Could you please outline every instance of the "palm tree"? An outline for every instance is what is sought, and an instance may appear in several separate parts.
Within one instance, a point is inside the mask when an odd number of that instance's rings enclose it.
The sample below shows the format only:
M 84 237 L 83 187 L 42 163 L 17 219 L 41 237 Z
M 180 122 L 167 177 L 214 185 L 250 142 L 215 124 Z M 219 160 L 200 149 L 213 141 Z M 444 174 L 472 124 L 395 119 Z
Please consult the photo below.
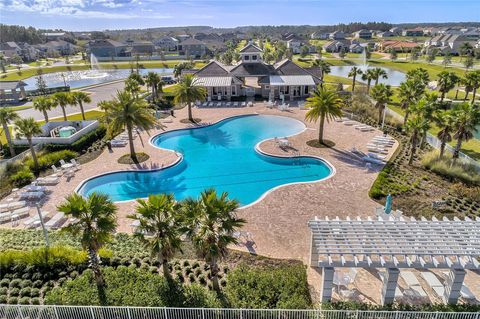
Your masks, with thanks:
M 405 112 L 404 121 L 404 125 L 407 123 L 411 105 L 415 104 L 420 98 L 423 94 L 425 90 L 425 86 L 421 82 L 417 80 L 410 79 L 401 83 L 398 89 L 398 96 L 401 102 L 401 107 Z
M 409 120 L 406 127 L 408 132 L 411 134 L 410 138 L 411 148 L 411 152 L 408 164 L 411 165 L 413 162 L 417 147 L 419 142 L 419 138 L 421 133 L 424 129 L 425 123 L 422 117 L 418 116 L 414 116 L 413 118 L 409 119 Z
M 384 109 L 385 111 L 386 104 L 390 102 L 393 95 L 393 92 L 390 85 L 386 85 L 381 83 L 376 85 L 372 88 L 372 93 L 371 95 L 374 100 L 376 100 L 375 106 L 378 110 L 378 116 L 379 114 L 378 120 L 378 124 L 381 125 L 382 123 L 383 115 Z
M 374 76 L 373 69 L 366 69 L 368 70 L 364 72 L 362 76 L 362 80 L 365 81 L 367 81 L 367 94 L 369 94 L 370 90 L 371 82 L 374 78 Z
M 465 88 L 465 96 L 464 101 L 466 101 L 469 93 L 472 92 L 473 94 L 471 102 L 473 105 L 475 102 L 476 94 L 477 90 L 480 86 L 480 70 L 476 70 L 472 72 L 468 72 L 465 76 L 464 82 Z
M 183 204 L 185 213 L 191 223 L 188 233 L 196 250 L 203 256 L 210 266 L 213 287 L 215 291 L 220 292 L 220 287 L 218 281 L 218 261 L 228 253 L 227 249 L 228 245 L 237 243 L 237 238 L 232 234 L 244 225 L 245 220 L 237 218 L 234 211 L 239 207 L 238 201 L 228 199 L 228 195 L 225 191 L 219 196 L 214 189 L 209 189 L 202 192 L 198 200 L 190 199 L 186 199 Z
M 376 80 L 375 81 L 375 85 L 377 85 L 379 81 L 380 78 L 387 79 L 388 77 L 388 76 L 385 70 L 381 68 L 377 67 L 372 69 L 372 79 Z
M 207 94 L 205 88 L 197 85 L 197 79 L 191 74 L 186 74 L 179 82 L 174 89 L 174 102 L 177 104 L 187 104 L 188 110 L 188 118 L 192 123 L 194 120 L 192 114 L 192 105 L 195 101 L 204 100 Z
M 110 124 L 111 120 L 110 121 L 111 116 L 111 112 L 113 107 L 113 101 L 111 101 L 103 100 L 98 103 L 97 106 L 100 110 L 104 112 L 104 119 L 106 124 Z
M 320 69 L 321 71 L 321 75 L 320 77 L 322 87 L 324 78 L 325 75 L 330 73 L 331 72 L 330 65 L 329 63 L 324 61 L 325 60 L 317 59 L 313 61 L 312 66 Z
M 148 72 L 146 76 L 145 83 L 151 88 L 152 92 L 152 100 L 154 103 L 157 96 L 157 89 L 158 85 L 161 81 L 161 79 L 159 75 L 157 73 L 153 72 Z
M 417 68 L 407 72 L 406 77 L 407 80 L 411 80 L 418 81 L 424 85 L 425 86 L 427 86 L 430 80 L 428 71 L 426 69 L 422 68 Z
M 98 252 L 100 248 L 110 241 L 111 237 L 117 226 L 116 217 L 117 208 L 107 195 L 93 193 L 86 198 L 76 193 L 74 193 L 66 197 L 66 201 L 57 207 L 58 211 L 63 212 L 65 215 L 73 218 L 71 223 L 62 230 L 71 234 L 79 238 L 82 246 L 88 253 L 90 264 L 93 271 L 101 303 L 105 303 L 104 286 L 104 279 L 99 265 Z
M 320 118 L 319 129 L 319 135 L 318 139 L 319 143 L 324 144 L 323 138 L 324 124 L 326 119 L 328 123 L 332 119 L 342 116 L 342 112 L 341 108 L 343 104 L 343 102 L 336 91 L 330 91 L 319 86 L 314 91 L 311 97 L 307 98 L 306 107 L 309 108 L 305 116 L 306 121 L 307 120 L 316 122 Z
M 451 110 L 437 110 L 434 115 L 434 119 L 435 123 L 440 129 L 437 134 L 437 138 L 441 141 L 440 152 L 440 157 L 443 157 L 446 145 L 448 143 L 452 140 L 452 132 L 454 128 L 454 118 Z
M 35 151 L 33 147 L 32 139 L 34 136 L 42 133 L 42 128 L 41 130 L 40 124 L 30 117 L 31 118 L 20 119 L 16 120 L 15 123 L 17 135 L 19 137 L 24 137 L 27 139 L 31 153 L 35 168 L 35 171 L 38 171 L 38 162 L 37 157 Z
M 420 145 L 423 148 L 425 145 L 427 134 L 428 129 L 430 129 L 432 123 L 435 119 L 434 115 L 438 108 L 438 96 L 436 92 L 427 92 L 421 100 L 417 104 L 413 106 L 413 111 L 415 114 L 423 119 L 424 123 L 422 134 L 422 137 Z
M 81 91 L 76 91 L 78 92 L 72 92 L 71 94 L 73 103 L 79 105 L 81 111 L 82 117 L 82 118 L 84 121 L 86 120 L 85 115 L 83 104 L 84 103 L 89 103 L 92 101 L 91 100 L 90 96 L 86 93 Z
M 469 140 L 474 137 L 473 133 L 477 131 L 477 126 L 480 125 L 480 109 L 472 104 L 466 103 L 462 103 L 457 105 L 453 109 L 455 130 L 454 137 L 457 141 L 454 151 L 453 157 L 455 161 L 459 157 L 459 153 L 461 149 L 462 143 Z
M 134 78 L 130 78 L 130 77 L 125 80 L 125 91 L 126 91 L 132 94 L 136 97 L 138 97 L 138 95 L 141 89 L 140 87 L 140 83 Z M 131 73 L 134 74 L 136 73 Z
M 117 91 L 117 94 L 112 103 L 110 117 L 111 115 L 111 123 L 110 125 L 113 132 L 118 132 L 126 127 L 128 135 L 130 148 L 130 156 L 135 162 L 137 159 L 134 147 L 133 138 L 133 132 L 134 125 L 141 129 L 149 130 L 158 122 L 150 111 L 146 102 L 142 99 L 137 98 L 127 91 Z
M 144 244 L 146 248 L 150 250 L 153 256 L 157 256 L 159 263 L 162 267 L 165 278 L 171 279 L 168 263 L 169 259 L 173 257 L 175 251 L 179 250 L 181 246 L 182 225 L 182 215 L 179 213 L 181 206 L 174 198 L 172 194 L 161 194 L 157 195 L 150 195 L 147 201 L 140 199 L 136 201 L 140 204 L 136 207 L 136 214 L 127 216 L 130 218 L 139 221 L 139 225 L 135 234 Z
M 354 92 L 355 91 L 356 77 L 363 74 L 363 71 L 358 67 L 354 66 L 350 71 L 348 74 L 348 77 L 352 77 L 352 92 Z
M 47 111 L 51 110 L 55 105 L 55 103 L 52 99 L 52 98 L 44 96 L 40 96 L 33 99 L 33 107 L 34 109 L 42 112 L 44 116 L 45 122 L 48 123 L 49 121 L 48 115 Z
M 8 125 L 12 122 L 16 121 L 20 118 L 16 112 L 10 109 L 2 107 L 0 107 L 0 122 L 2 126 L 2 128 L 5 133 L 5 135 L 10 152 L 10 156 L 13 157 L 16 155 L 15 150 L 13 146 L 12 140 L 10 132 Z
M 68 105 L 72 105 L 73 101 L 72 96 L 70 92 L 57 92 L 52 95 L 53 100 L 56 106 L 60 106 L 62 110 L 64 121 L 67 121 L 66 106 Z
M 441 102 L 443 102 L 445 96 L 448 92 L 454 88 L 456 84 L 459 80 L 459 78 L 455 73 L 446 71 L 443 71 L 438 74 L 438 89 L 441 93 Z

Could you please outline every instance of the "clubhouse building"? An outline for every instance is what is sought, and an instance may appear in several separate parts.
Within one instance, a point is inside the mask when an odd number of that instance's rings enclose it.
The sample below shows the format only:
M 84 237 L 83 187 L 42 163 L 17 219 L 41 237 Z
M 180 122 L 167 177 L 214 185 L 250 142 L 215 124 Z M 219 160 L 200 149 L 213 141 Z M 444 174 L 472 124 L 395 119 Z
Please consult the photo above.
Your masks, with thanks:
M 197 79 L 197 84 L 203 86 L 207 89 L 209 101 L 217 101 L 224 100 L 228 101 L 244 99 L 246 97 L 253 97 L 271 100 L 278 99 L 288 101 L 307 97 L 321 81 L 319 71 L 314 69 L 305 69 L 299 66 L 290 60 L 286 59 L 274 64 L 267 64 L 262 59 L 262 50 L 258 47 L 250 43 L 239 51 L 241 58 L 240 62 L 235 65 L 226 65 L 214 60 L 199 70 L 194 72 Z

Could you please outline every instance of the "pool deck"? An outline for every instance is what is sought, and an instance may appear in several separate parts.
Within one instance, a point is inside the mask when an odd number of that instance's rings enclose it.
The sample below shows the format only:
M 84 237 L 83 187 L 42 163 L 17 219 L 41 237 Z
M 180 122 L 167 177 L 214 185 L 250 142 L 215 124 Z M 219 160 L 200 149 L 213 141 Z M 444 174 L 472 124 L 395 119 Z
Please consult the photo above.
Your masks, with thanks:
M 239 108 L 193 109 L 194 117 L 201 118 L 203 123 L 213 123 L 230 116 L 246 114 L 270 114 L 286 116 L 298 119 L 306 124 L 307 130 L 289 139 L 293 147 L 285 150 L 278 147 L 273 140 L 264 141 L 259 146 L 262 151 L 278 156 L 311 155 L 323 158 L 334 166 L 336 173 L 326 180 L 311 183 L 282 186 L 270 192 L 260 201 L 238 211 L 238 216 L 246 219 L 247 223 L 243 230 L 250 233 L 254 243 L 242 243 L 234 248 L 270 257 L 279 258 L 298 259 L 308 265 L 310 233 L 306 223 L 315 217 L 360 217 L 374 216 L 374 208 L 380 206 L 368 197 L 368 192 L 378 173 L 378 169 L 367 169 L 364 163 L 353 158 L 345 151 L 354 147 L 363 152 L 367 152 L 366 145 L 374 136 L 382 134 L 377 130 L 370 132 L 361 132 L 353 127 L 337 122 L 325 123 L 324 138 L 336 142 L 334 148 L 315 148 L 307 145 L 306 141 L 318 138 L 318 123 L 303 122 L 306 111 L 295 107 L 287 111 L 266 108 L 262 102 L 252 107 Z M 124 165 L 117 162 L 119 157 L 129 152 L 128 146 L 110 151 L 106 150 L 95 160 L 85 164 L 70 180 L 62 177 L 59 184 L 53 187 L 49 187 L 52 191 L 42 203 L 42 210 L 50 212 L 50 217 L 55 214 L 57 205 L 79 185 L 84 180 L 97 175 L 120 170 L 154 169 L 170 165 L 178 159 L 175 153 L 165 150 L 161 150 L 149 144 L 149 139 L 164 130 L 156 129 L 149 133 L 143 132 L 135 140 L 136 151 L 148 153 L 151 159 L 138 165 Z M 356 280 L 356 288 L 362 292 L 362 300 L 378 303 L 380 299 L 381 282 L 372 270 L 360 270 Z M 135 201 L 118 203 L 118 232 L 131 232 L 130 220 L 125 217 L 134 211 Z M 184 128 L 192 125 L 180 123 L 180 119 L 184 119 L 187 112 L 185 108 L 176 112 L 175 117 L 162 120 L 165 130 Z M 309 268 L 309 280 L 316 294 L 320 288 L 321 276 L 315 269 Z M 474 294 L 480 297 L 480 288 L 472 284 L 480 281 L 480 276 L 469 271 L 466 280 Z M 389 151 L 388 159 L 399 144 L 395 143 L 394 147 Z M 12 224 L 8 223 L 0 226 L 11 228 Z M 30 215 L 35 213 L 32 207 Z

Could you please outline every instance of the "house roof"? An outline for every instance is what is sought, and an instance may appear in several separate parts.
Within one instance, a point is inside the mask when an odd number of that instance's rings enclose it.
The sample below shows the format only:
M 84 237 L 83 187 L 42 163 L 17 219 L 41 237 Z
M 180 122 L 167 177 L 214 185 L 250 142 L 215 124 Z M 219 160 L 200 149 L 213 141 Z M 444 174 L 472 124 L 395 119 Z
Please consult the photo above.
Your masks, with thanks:
M 299 85 L 315 85 L 315 81 L 311 75 L 271 75 L 269 78 L 270 85 L 273 86 Z
M 238 52 L 243 53 L 259 53 L 263 52 L 262 49 L 261 49 L 255 45 L 251 43 L 249 43 Z
M 237 76 L 247 77 L 248 76 L 264 76 L 268 75 L 275 74 L 274 66 L 263 63 L 259 62 L 260 63 L 241 63 L 233 68 L 230 72 L 234 75 Z
M 184 45 L 200 45 L 205 43 L 203 42 L 193 38 L 188 38 L 184 40 L 179 44 Z
M 198 71 L 195 74 L 200 77 L 217 76 L 226 76 L 230 73 L 229 72 L 225 66 L 219 62 L 214 60 L 211 61 L 211 62 L 206 65 Z
M 25 82 L 21 81 L 0 81 L 0 90 L 8 90 L 17 89 L 21 87 L 27 86 L 27 84 Z
M 214 76 L 210 77 L 197 77 L 196 84 L 196 85 L 200 85 L 206 87 L 225 87 L 230 86 L 234 83 L 238 84 L 239 80 L 231 76 Z
M 0 48 L 4 50 L 13 49 L 20 49 L 19 45 L 15 42 L 11 41 L 7 42 L 5 42 L 0 44 Z
M 310 73 L 290 60 L 288 59 L 284 59 L 286 60 L 281 61 L 274 65 L 275 70 L 276 70 L 279 75 L 310 75 Z
M 95 40 L 94 42 L 90 42 L 89 45 L 91 47 L 122 47 L 126 46 L 126 45 L 120 42 L 114 40 L 108 39 L 104 39 L 100 40 Z

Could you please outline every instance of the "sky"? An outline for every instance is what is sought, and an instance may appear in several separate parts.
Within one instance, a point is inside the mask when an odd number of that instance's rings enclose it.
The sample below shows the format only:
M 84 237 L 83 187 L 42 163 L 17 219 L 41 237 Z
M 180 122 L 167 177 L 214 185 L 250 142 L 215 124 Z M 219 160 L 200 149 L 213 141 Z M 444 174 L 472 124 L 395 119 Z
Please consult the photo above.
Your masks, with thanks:
M 480 22 L 480 0 L 0 0 L 0 23 L 55 29 L 59 28 L 70 31 L 87 31 L 113 29 L 128 29 L 171 26 L 206 25 L 216 27 L 230 27 L 252 25 L 325 25 L 354 22 L 382 21 L 393 23 L 416 22 Z

